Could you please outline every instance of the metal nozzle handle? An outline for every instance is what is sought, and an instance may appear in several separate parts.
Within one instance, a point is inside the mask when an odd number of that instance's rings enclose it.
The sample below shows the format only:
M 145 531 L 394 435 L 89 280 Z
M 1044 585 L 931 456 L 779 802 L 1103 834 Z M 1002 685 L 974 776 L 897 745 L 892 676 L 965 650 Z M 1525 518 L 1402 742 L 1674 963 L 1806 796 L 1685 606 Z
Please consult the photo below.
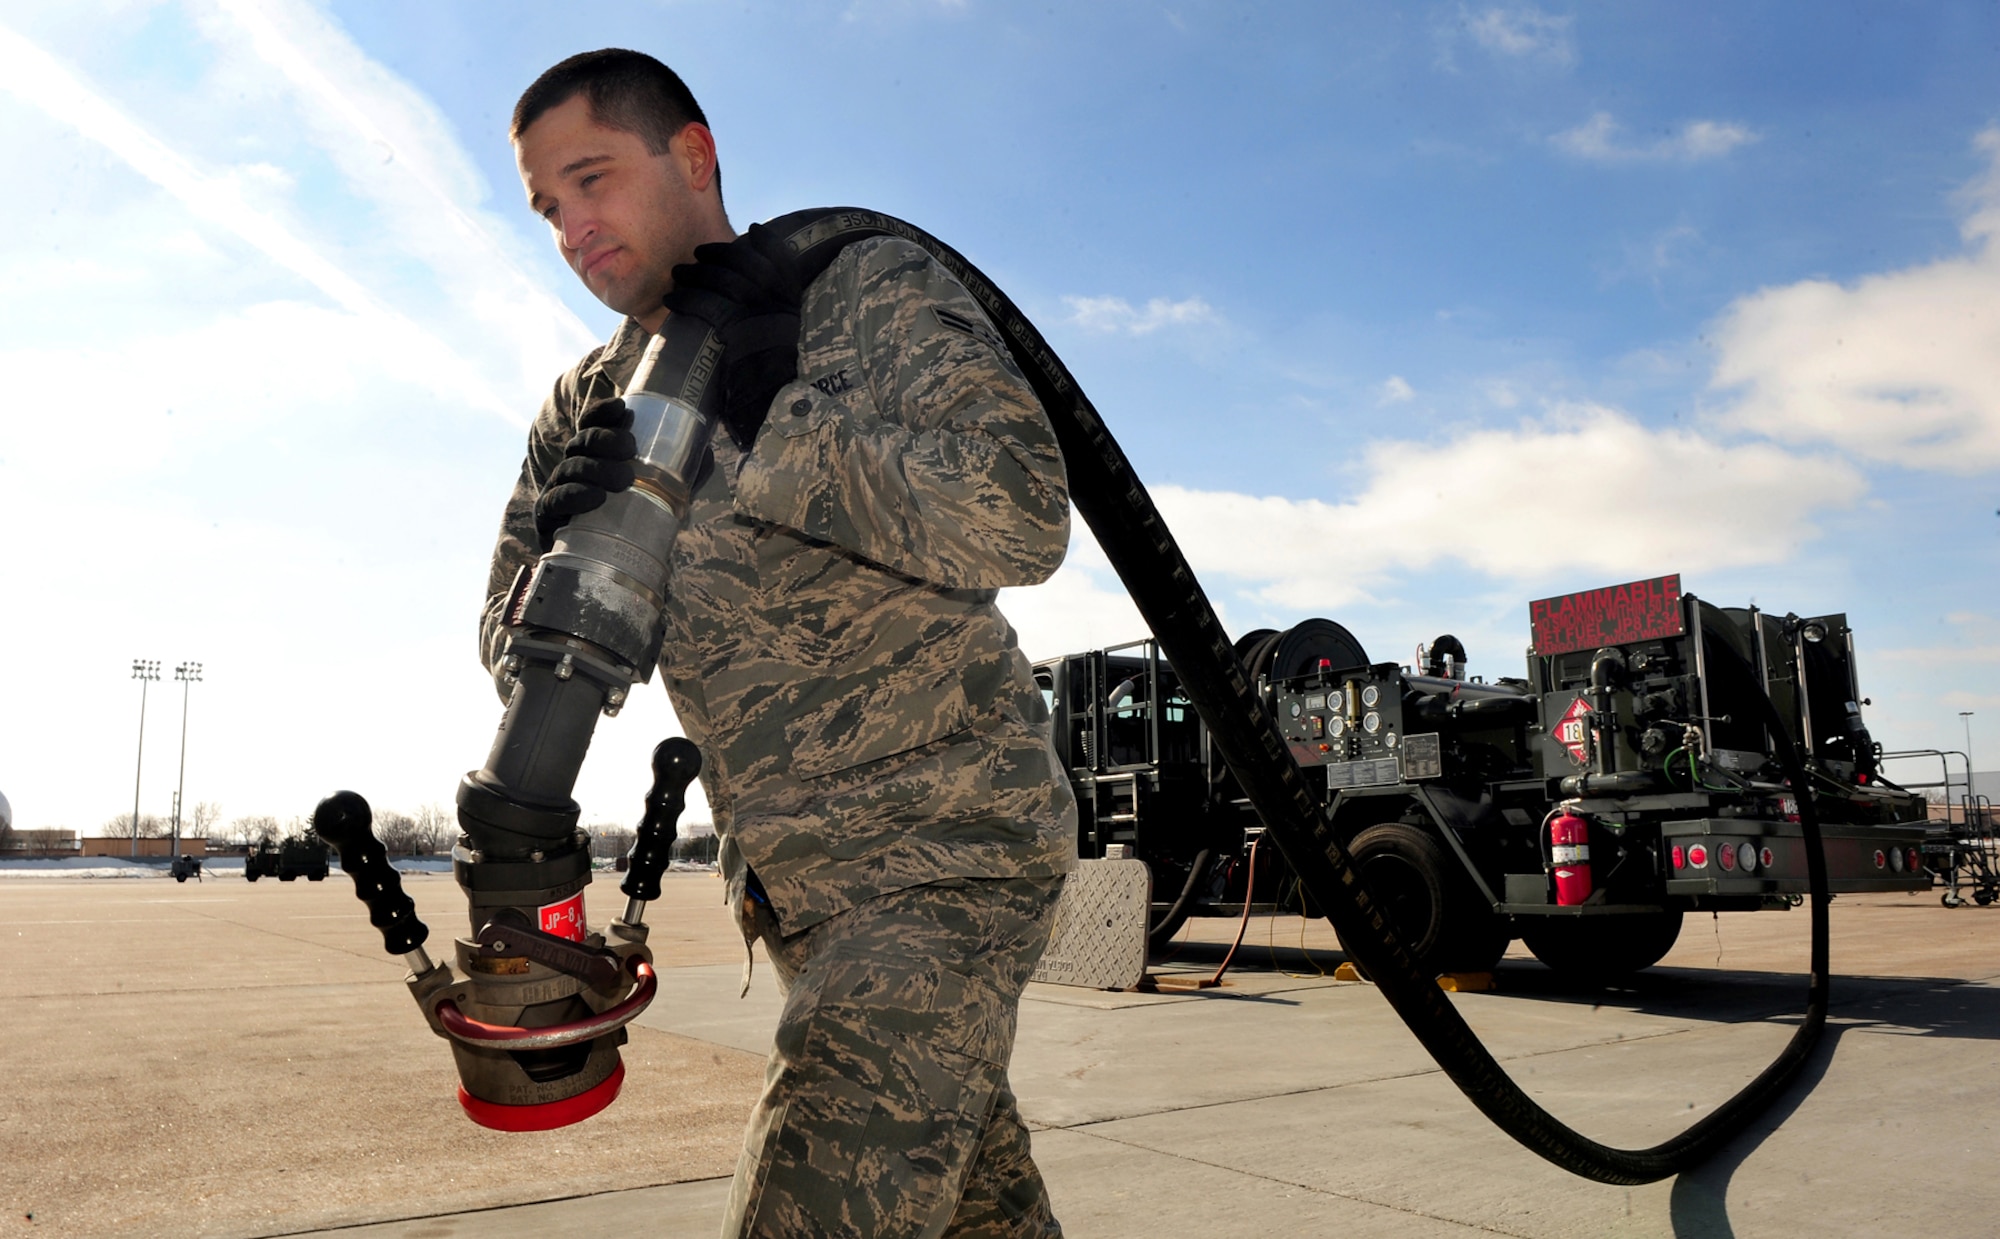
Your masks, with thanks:
M 372 814 L 367 801 L 355 792 L 341 790 L 321 801 L 313 813 L 313 831 L 338 851 L 342 868 L 353 879 L 357 897 L 368 907 L 371 923 L 382 932 L 385 948 L 390 954 L 407 955 L 418 949 L 428 936 L 428 928 L 417 916 L 413 902 L 402 889 L 399 876 L 389 863 L 385 849 L 372 833 Z
M 671 737 L 657 746 L 652 757 L 654 780 L 646 798 L 646 811 L 629 857 L 629 872 L 619 889 L 634 901 L 651 901 L 660 897 L 660 877 L 667 868 L 677 834 L 676 821 L 685 808 L 685 790 L 701 770 L 701 751 L 690 741 L 682 737 Z

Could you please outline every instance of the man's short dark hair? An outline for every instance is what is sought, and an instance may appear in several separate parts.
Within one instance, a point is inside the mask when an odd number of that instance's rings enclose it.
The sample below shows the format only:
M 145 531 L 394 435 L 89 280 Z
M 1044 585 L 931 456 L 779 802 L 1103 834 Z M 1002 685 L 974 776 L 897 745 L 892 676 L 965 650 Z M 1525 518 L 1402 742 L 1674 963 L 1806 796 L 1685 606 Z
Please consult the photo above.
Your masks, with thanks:
M 510 139 L 517 140 L 540 116 L 580 94 L 586 98 L 592 117 L 601 125 L 637 135 L 654 156 L 666 154 L 671 140 L 689 123 L 707 124 L 704 113 L 683 80 L 665 64 L 642 52 L 612 48 L 576 54 L 549 68 L 528 87 L 516 104 L 510 126 Z

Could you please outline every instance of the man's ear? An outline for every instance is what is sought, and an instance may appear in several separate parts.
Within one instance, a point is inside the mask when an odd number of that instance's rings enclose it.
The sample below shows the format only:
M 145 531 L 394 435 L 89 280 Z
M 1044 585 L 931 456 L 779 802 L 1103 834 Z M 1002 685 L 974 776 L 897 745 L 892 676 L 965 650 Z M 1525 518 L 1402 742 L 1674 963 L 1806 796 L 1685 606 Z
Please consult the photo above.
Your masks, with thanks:
M 698 192 L 705 192 L 714 185 L 717 171 L 717 155 L 715 139 L 708 127 L 698 122 L 689 122 L 671 139 L 668 153 L 675 161 L 690 188 Z

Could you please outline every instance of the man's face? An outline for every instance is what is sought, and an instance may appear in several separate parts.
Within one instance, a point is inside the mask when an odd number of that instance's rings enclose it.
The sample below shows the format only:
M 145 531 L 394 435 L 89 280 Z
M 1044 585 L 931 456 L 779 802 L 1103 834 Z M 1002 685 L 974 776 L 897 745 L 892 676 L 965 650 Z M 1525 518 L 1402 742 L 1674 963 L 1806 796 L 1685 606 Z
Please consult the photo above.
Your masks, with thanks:
M 693 248 L 708 238 L 702 229 L 701 198 L 689 184 L 680 137 L 666 155 L 652 155 L 638 135 L 604 126 L 592 117 L 587 100 L 579 94 L 543 114 L 516 140 L 517 165 L 532 208 L 549 222 L 562 256 L 593 294 L 609 308 L 645 322 L 664 316 L 660 301 L 671 288 L 671 267 L 692 260 Z

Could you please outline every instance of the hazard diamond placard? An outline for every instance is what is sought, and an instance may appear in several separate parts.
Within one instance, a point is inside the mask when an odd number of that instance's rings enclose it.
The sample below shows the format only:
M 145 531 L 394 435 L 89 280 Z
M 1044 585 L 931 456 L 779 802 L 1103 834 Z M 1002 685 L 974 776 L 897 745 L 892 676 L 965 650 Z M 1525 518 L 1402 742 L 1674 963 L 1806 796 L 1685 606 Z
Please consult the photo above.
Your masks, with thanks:
M 1574 700 L 1555 725 L 1553 733 L 1558 742 L 1562 744 L 1576 763 L 1581 766 L 1589 761 L 1589 749 L 1590 717 L 1594 712 L 1585 699 L 1580 696 Z

